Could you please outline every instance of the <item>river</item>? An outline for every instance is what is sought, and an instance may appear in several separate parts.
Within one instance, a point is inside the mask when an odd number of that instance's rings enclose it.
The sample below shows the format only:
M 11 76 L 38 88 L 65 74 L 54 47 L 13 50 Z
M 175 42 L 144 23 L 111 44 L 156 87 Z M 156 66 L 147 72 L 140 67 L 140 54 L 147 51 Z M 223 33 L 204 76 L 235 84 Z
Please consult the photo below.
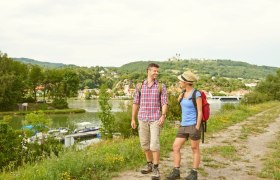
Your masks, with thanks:
M 91 122 L 97 126 L 101 125 L 100 124 L 100 121 L 98 117 L 97 113 L 100 109 L 99 108 L 98 100 L 68 100 L 69 108 L 74 108 L 85 109 L 87 113 L 69 114 L 55 114 L 47 115 L 52 121 L 51 127 L 55 128 L 64 127 L 68 127 L 72 128 L 75 123 L 80 122 L 86 121 Z M 132 102 L 129 100 L 111 100 L 110 102 L 112 106 L 112 111 L 115 112 L 121 111 L 121 105 L 125 105 Z M 20 129 L 22 126 L 22 121 L 24 120 L 24 116 L 15 116 L 14 115 L 12 123 L 11 121 L 11 126 L 16 129 Z M 215 100 L 210 100 L 209 102 L 210 104 L 211 114 L 216 113 L 221 107 L 223 103 L 219 101 Z

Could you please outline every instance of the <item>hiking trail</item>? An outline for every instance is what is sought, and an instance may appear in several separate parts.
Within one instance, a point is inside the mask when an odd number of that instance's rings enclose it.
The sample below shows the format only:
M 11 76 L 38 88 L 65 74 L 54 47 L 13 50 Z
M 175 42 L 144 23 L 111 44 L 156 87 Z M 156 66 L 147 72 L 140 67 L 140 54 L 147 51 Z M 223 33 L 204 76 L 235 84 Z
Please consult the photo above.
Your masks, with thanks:
M 252 119 L 263 116 L 262 115 L 267 112 L 265 111 L 248 118 L 244 121 L 236 124 L 216 133 L 210 135 L 206 132 L 205 144 L 200 143 L 201 153 L 201 160 L 205 156 L 202 151 L 203 149 L 207 149 L 215 147 L 228 146 L 234 147 L 237 157 L 233 159 L 223 157 L 219 154 L 211 154 L 209 162 L 201 161 L 200 167 L 203 172 L 199 172 L 198 177 L 199 180 L 252 180 L 264 179 L 258 177 L 256 173 L 260 172 L 263 166 L 262 159 L 271 150 L 267 147 L 270 142 L 277 140 L 275 134 L 280 131 L 280 116 L 279 116 L 265 128 L 262 133 L 249 133 L 245 139 L 242 139 L 242 128 L 252 125 Z M 181 151 L 181 179 L 184 179 L 192 165 L 192 152 L 189 144 L 186 142 Z M 140 166 L 138 169 L 121 172 L 118 177 L 114 177 L 113 180 L 151 180 L 151 174 L 145 175 L 140 173 Z M 160 163 L 160 171 L 162 180 L 170 173 L 173 167 L 173 156 L 171 151 L 167 158 L 163 158 Z

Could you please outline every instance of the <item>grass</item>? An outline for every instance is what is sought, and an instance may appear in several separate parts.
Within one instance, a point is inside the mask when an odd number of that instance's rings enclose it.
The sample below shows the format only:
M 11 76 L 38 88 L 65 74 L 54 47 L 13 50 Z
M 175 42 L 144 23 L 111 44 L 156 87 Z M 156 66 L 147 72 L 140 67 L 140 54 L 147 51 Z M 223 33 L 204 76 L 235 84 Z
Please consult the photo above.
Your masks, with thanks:
M 122 171 L 139 167 L 145 162 L 144 154 L 140 147 L 138 136 L 127 139 L 123 139 L 107 140 L 91 146 L 89 148 L 82 150 L 68 149 L 59 157 L 52 157 L 39 162 L 35 164 L 26 165 L 13 172 L 4 172 L 0 174 L 0 179 L 62 179 L 109 179 L 116 175 Z M 223 110 L 219 113 L 211 117 L 208 124 L 208 131 L 206 134 L 206 142 L 208 139 L 209 134 L 217 132 L 245 119 L 250 116 L 262 111 L 279 105 L 279 102 L 271 102 L 252 106 L 237 106 L 234 108 L 230 108 Z M 176 129 L 166 124 L 161 133 L 161 157 L 167 156 L 172 150 L 172 144 L 174 140 L 176 132 Z M 203 152 L 203 154 L 219 153 L 222 157 L 229 158 L 234 158 L 235 147 L 229 146 L 218 146 L 211 149 L 206 149 L 207 152 Z M 222 162 L 216 163 L 208 156 L 205 160 L 209 162 L 209 165 L 217 168 L 228 165 Z M 204 172 L 200 172 L 203 174 L 208 174 Z
M 252 134 L 256 135 L 262 133 L 264 133 L 265 129 L 266 128 L 268 127 L 270 123 L 275 121 L 275 119 L 279 116 L 280 112 L 280 108 L 279 107 L 275 107 L 267 112 L 255 117 L 242 126 L 242 128 L 240 138 L 244 140 L 246 140 L 248 136 Z
M 278 131 L 276 140 L 273 142 L 271 142 L 270 146 L 269 146 L 272 150 L 273 151 L 266 155 L 266 159 L 264 161 L 264 167 L 258 175 L 259 177 L 266 178 L 270 178 L 278 180 L 280 180 L 280 140 L 279 142 L 280 136 L 280 131 Z
M 271 102 L 255 105 L 250 105 L 246 106 L 244 105 L 234 106 L 234 108 L 227 110 L 222 109 L 220 112 L 210 117 L 209 122 L 207 122 L 207 134 L 209 134 L 217 132 L 235 124 L 243 121 L 247 118 L 253 115 L 268 109 L 270 109 L 274 107 L 279 109 L 279 107 L 280 103 L 275 101 L 276 102 Z
M 0 175 L 0 179 L 69 179 L 109 179 L 117 173 L 128 168 L 130 169 L 138 167 L 144 163 L 145 161 L 143 152 L 140 147 L 139 138 L 137 137 L 133 137 L 129 139 L 123 139 L 107 140 L 91 146 L 84 150 L 77 151 L 73 149 L 66 150 L 64 154 L 59 157 L 55 157 L 39 162 L 35 165 L 27 165 L 21 168 L 16 172 L 13 173 L 5 172 Z M 165 130 L 169 128 L 165 128 L 162 132 L 161 147 L 161 151 L 162 155 L 169 153 L 175 136 L 175 130 Z
M 235 147 L 231 145 L 227 145 L 229 146 L 216 146 L 209 148 L 203 149 L 203 154 L 206 154 L 212 156 L 210 155 L 218 154 L 222 157 L 227 159 L 230 160 L 236 160 L 235 155 L 237 151 Z
M 250 133 L 258 134 L 263 132 L 265 127 L 266 127 L 279 116 L 280 113 L 279 102 L 272 102 L 268 103 L 263 104 L 246 106 L 242 105 L 235 106 L 233 105 L 228 105 L 224 108 L 218 113 L 211 117 L 207 125 L 208 131 L 206 134 L 206 141 L 212 141 L 207 139 L 207 136 L 224 129 L 237 123 L 241 122 L 245 120 L 249 117 L 253 115 L 263 111 L 269 109 L 268 112 L 263 113 L 261 116 L 254 116 L 251 122 L 246 124 L 242 126 L 242 131 L 240 139 L 246 140 Z M 241 158 L 239 153 L 236 153 L 237 149 L 231 145 L 225 146 L 216 146 L 209 148 L 204 148 L 202 154 L 202 160 L 205 166 L 213 168 L 223 168 L 226 164 L 220 160 L 216 160 L 211 157 L 212 155 L 217 154 L 223 158 L 227 160 L 233 161 L 240 160 Z
M 226 167 L 228 164 L 229 163 L 223 160 L 216 160 L 212 158 L 215 154 L 215 156 L 218 155 L 222 158 L 226 159 L 228 161 L 235 161 L 239 159 L 238 155 L 236 153 L 237 151 L 235 147 L 231 145 L 227 145 L 229 146 L 216 146 L 209 148 L 204 148 L 202 151 L 203 156 L 202 157 L 202 161 L 204 162 L 204 166 L 210 167 L 215 169 L 222 168 Z

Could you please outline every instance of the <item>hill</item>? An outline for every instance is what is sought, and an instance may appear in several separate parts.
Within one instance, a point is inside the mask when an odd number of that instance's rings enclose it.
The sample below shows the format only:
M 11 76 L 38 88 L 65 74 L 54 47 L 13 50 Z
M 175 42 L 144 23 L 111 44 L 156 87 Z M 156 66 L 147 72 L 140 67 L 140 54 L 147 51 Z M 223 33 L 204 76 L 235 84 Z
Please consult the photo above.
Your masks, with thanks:
M 68 65 L 61 63 L 57 63 L 45 62 L 32 59 L 26 58 L 12 58 L 13 60 L 27 64 L 40 65 L 38 66 L 49 68 L 59 68 L 61 67 L 68 66 Z
M 217 77 L 236 78 L 251 79 L 261 79 L 265 77 L 270 74 L 275 74 L 278 67 L 263 66 L 259 66 L 250 64 L 245 62 L 228 60 L 223 60 L 219 59 L 215 60 L 206 60 L 194 59 L 186 60 L 181 59 L 179 60 L 157 61 L 138 61 L 129 63 L 122 66 L 118 68 L 116 67 L 107 67 L 110 69 L 114 69 L 121 74 L 143 74 L 146 70 L 147 65 L 152 62 L 159 64 L 160 68 L 161 74 L 166 76 L 170 75 L 175 76 L 187 70 L 191 70 L 195 72 L 200 75 L 212 77 L 214 76 Z M 30 64 L 34 64 L 38 65 L 42 67 L 51 68 L 58 68 L 70 66 L 78 68 L 80 66 L 72 65 L 68 65 L 61 63 L 55 63 L 45 62 L 27 58 L 12 58 L 15 60 L 23 63 Z
M 154 62 L 160 65 L 161 72 L 169 74 L 179 74 L 187 70 L 191 70 L 199 74 L 204 75 L 208 75 L 211 77 L 215 76 L 218 77 L 239 78 L 250 79 L 261 79 L 265 77 L 270 74 L 275 74 L 277 67 L 261 66 L 253 65 L 245 62 L 228 60 L 206 60 L 193 59 L 189 60 L 176 60 L 160 62 L 158 61 L 141 61 L 129 63 L 124 65 L 119 68 L 119 71 L 128 73 L 145 72 L 146 68 L 149 63 Z

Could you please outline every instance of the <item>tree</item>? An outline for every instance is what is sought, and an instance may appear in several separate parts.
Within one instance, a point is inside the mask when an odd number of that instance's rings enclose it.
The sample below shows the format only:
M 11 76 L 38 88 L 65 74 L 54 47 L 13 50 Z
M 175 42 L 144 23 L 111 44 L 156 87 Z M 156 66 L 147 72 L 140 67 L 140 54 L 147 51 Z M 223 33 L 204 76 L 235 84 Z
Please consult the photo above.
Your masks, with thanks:
M 26 81 L 27 83 L 28 70 L 27 65 L 14 61 L 7 56 L 7 54 L 2 54 L 0 51 L 0 85 L 0 110 L 11 110 L 15 108 L 17 103 L 21 101 L 24 95 L 27 88 Z
M 44 113 L 41 111 L 37 112 L 39 113 L 31 113 L 26 115 L 25 118 L 24 124 L 27 125 L 32 125 L 34 130 L 39 132 L 43 132 L 48 130 L 48 126 L 52 125 L 51 124 L 51 119 L 46 117 Z
M 280 69 L 278 69 L 275 75 L 268 75 L 265 80 L 261 81 L 252 92 L 246 95 L 245 96 L 242 100 L 243 103 L 247 103 L 252 104 L 260 103 L 265 101 L 274 100 L 280 100 L 280 90 L 279 92 L 280 86 Z
M 280 86 L 280 68 L 279 68 L 276 73 L 275 75 L 268 75 L 264 81 L 262 81 L 257 85 L 256 90 L 258 92 L 265 94 L 271 98 L 269 99 L 276 100 L 280 100 L 280 90 L 279 92 Z
M 73 71 L 69 69 L 65 69 L 67 70 L 64 70 L 63 75 L 63 81 L 62 79 L 63 84 L 61 85 L 65 88 L 63 90 L 65 95 L 67 96 L 65 97 L 70 97 L 76 95 L 78 90 L 79 84 L 79 78 L 77 74 Z
M 31 88 L 33 92 L 33 95 L 36 102 L 37 99 L 37 94 L 36 96 L 37 91 L 37 87 L 43 83 L 44 77 L 42 70 L 38 65 L 34 65 L 34 67 L 33 65 L 30 71 L 29 77 L 29 81 Z
M 111 105 L 109 103 L 109 94 L 107 91 L 107 87 L 104 85 L 102 85 L 100 90 L 99 99 L 98 101 L 101 109 L 101 112 L 98 113 L 98 115 L 102 123 L 101 131 L 101 135 L 106 138 L 112 138 L 115 131 L 114 126 L 115 128 L 115 118 L 112 113 L 111 111 L 112 109 Z

